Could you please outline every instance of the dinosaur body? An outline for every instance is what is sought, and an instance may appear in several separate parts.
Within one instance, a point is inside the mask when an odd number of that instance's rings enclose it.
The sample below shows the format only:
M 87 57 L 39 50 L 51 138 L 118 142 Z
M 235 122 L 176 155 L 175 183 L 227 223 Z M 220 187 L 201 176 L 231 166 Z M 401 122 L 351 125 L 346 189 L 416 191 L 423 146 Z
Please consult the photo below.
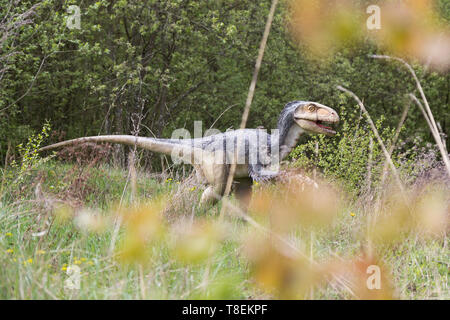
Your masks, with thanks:
M 334 135 L 334 131 L 323 123 L 339 123 L 339 117 L 333 109 L 315 102 L 294 101 L 287 104 L 281 113 L 278 123 L 278 131 L 271 134 L 262 129 L 241 129 L 195 139 L 165 139 L 141 137 L 126 135 L 116 135 L 85 137 L 61 142 L 41 148 L 40 151 L 86 142 L 101 142 L 116 143 L 138 147 L 160 153 L 173 156 L 193 165 L 199 178 L 209 185 L 203 193 L 201 203 L 214 202 L 223 195 L 230 166 L 233 162 L 237 163 L 234 178 L 236 182 L 235 186 L 237 197 L 248 203 L 252 180 L 259 181 L 269 180 L 277 176 L 277 172 L 272 168 L 288 155 L 291 150 L 296 146 L 301 135 L 305 133 L 314 133 Z

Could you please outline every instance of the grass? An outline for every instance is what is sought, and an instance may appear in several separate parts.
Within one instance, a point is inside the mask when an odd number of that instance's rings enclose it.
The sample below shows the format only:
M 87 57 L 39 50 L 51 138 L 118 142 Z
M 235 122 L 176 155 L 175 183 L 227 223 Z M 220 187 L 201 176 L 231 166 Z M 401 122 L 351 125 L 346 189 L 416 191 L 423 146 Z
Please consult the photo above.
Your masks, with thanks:
M 139 276 L 136 268 L 121 265 L 115 258 L 108 255 L 111 238 L 111 230 L 98 234 L 85 232 L 81 230 L 72 222 L 62 224 L 52 223 L 51 232 L 41 237 L 33 237 L 32 234 L 44 227 L 44 215 L 48 213 L 45 207 L 34 198 L 33 189 L 37 182 L 33 182 L 24 193 L 25 198 L 20 201 L 2 203 L 0 210 L 0 261 L 3 270 L 0 288 L 0 299 L 66 299 L 70 298 L 89 299 L 134 299 L 143 297 L 139 285 Z M 78 199 L 69 194 L 76 179 L 69 181 L 63 178 L 70 172 L 71 177 L 77 177 L 71 165 L 50 163 L 32 173 L 30 182 L 42 176 L 47 177 L 42 187 L 43 192 L 48 195 L 57 194 L 73 204 L 99 209 L 107 216 L 111 203 L 118 203 L 122 195 L 127 175 L 125 171 L 113 169 L 106 166 L 91 168 L 88 172 L 84 187 L 89 193 L 78 192 Z M 151 249 L 153 253 L 151 260 L 145 270 L 144 280 L 149 289 L 145 296 L 149 298 L 173 299 L 182 297 L 193 298 L 198 294 L 195 289 L 202 277 L 204 269 L 202 265 L 186 267 L 170 258 L 167 247 L 163 244 Z M 245 269 L 233 253 L 237 246 L 230 242 L 225 245 L 214 258 L 212 273 L 217 281 L 227 277 L 229 272 L 240 275 Z M 162 182 L 140 175 L 138 182 L 138 194 L 141 199 L 148 199 L 169 191 L 176 186 L 176 182 Z M 64 281 L 68 278 L 66 267 L 75 263 L 80 267 L 82 273 L 80 290 L 76 292 L 64 290 Z M 245 298 L 245 291 L 232 287 L 235 298 Z M 124 203 L 130 201 L 131 194 L 128 188 L 124 194 Z M 243 226 L 239 224 L 230 224 L 236 233 Z
M 0 205 L 0 262 L 3 271 L 0 275 L 0 299 L 195 299 L 199 298 L 230 299 L 294 298 L 282 280 L 288 272 L 304 272 L 296 264 L 293 269 L 282 262 L 272 269 L 271 261 L 252 259 L 252 254 L 259 250 L 252 247 L 256 232 L 253 225 L 230 215 L 220 225 L 222 231 L 216 232 L 221 204 L 207 208 L 199 208 L 197 204 L 202 190 L 189 179 L 180 180 L 138 172 L 134 194 L 127 179 L 128 171 L 104 165 L 80 167 L 51 160 L 24 175 L 23 181 L 18 184 L 6 183 Z M 427 237 L 412 231 L 395 242 L 373 244 L 373 251 L 394 288 L 394 297 L 404 299 L 449 299 L 448 277 L 450 261 L 447 236 Z M 357 201 L 345 199 L 344 204 L 338 207 L 332 225 L 309 230 L 303 227 L 281 233 L 302 252 L 323 266 L 334 266 L 338 263 L 364 261 L 367 244 L 363 235 L 367 227 L 368 210 Z M 124 262 L 119 253 L 127 239 L 133 239 L 133 229 L 125 222 L 118 235 L 116 250 L 110 253 L 114 219 L 117 213 L 138 203 L 153 201 L 167 195 L 169 208 L 164 211 L 164 236 L 149 235 L 153 240 L 138 244 L 138 259 Z M 346 285 L 329 279 L 321 279 L 300 298 L 334 299 L 372 298 L 372 296 L 356 295 L 354 290 L 346 290 Z M 58 219 L 58 210 L 69 210 L 77 215 L 89 209 L 106 224 L 100 231 L 85 230 L 71 215 L 67 220 Z M 68 266 L 80 267 L 80 290 L 65 288 Z M 201 222 L 207 231 L 196 233 L 184 226 Z M 264 224 L 264 218 L 254 216 L 258 223 Z M 215 237 L 223 231 L 223 236 Z M 298 275 L 307 278 L 308 274 Z M 275 290 L 266 289 L 272 286 Z

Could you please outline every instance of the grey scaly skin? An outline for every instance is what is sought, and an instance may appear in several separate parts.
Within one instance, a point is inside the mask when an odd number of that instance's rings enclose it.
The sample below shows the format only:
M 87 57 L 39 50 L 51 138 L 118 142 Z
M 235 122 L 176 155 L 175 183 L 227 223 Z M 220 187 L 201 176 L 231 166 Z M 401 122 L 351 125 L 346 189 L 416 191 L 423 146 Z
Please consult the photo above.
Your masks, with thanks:
M 241 129 L 195 139 L 164 139 L 130 136 L 132 135 L 115 135 L 84 137 L 61 142 L 41 148 L 40 151 L 86 142 L 107 142 L 135 146 L 155 152 L 171 155 L 176 154 L 183 162 L 193 164 L 198 178 L 209 185 L 203 193 L 201 199 L 202 203 L 217 201 L 223 194 L 230 166 L 238 158 L 234 178 L 235 182 L 236 196 L 242 201 L 247 204 L 250 198 L 252 181 L 267 181 L 277 176 L 277 171 L 272 170 L 270 165 L 273 164 L 273 156 L 277 154 L 276 162 L 283 160 L 297 144 L 301 135 L 305 133 L 333 135 L 337 133 L 325 124 L 336 124 L 340 121 L 338 114 L 331 108 L 315 102 L 294 101 L 287 104 L 281 112 L 278 122 L 278 133 L 270 134 L 265 130 L 259 129 Z

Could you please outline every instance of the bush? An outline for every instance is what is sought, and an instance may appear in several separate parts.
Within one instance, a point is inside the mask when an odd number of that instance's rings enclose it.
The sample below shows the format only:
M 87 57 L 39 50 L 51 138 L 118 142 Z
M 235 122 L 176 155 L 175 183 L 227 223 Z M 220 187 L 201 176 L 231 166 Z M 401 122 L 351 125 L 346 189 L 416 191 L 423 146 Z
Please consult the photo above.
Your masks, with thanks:
M 356 108 L 348 110 L 344 105 L 340 108 L 341 126 L 335 136 L 331 138 L 321 135 L 313 135 L 309 137 L 307 142 L 296 147 L 289 156 L 294 160 L 293 166 L 303 168 L 310 173 L 317 168 L 326 178 L 340 181 L 348 193 L 357 194 L 371 186 L 376 186 L 380 181 L 382 173 L 385 157 L 379 145 L 364 116 Z M 386 147 L 389 148 L 396 130 L 385 125 L 385 117 L 381 116 L 375 124 Z M 394 164 L 405 163 L 405 153 L 396 150 L 392 156 Z M 416 153 L 408 155 L 408 163 L 413 163 L 416 156 Z

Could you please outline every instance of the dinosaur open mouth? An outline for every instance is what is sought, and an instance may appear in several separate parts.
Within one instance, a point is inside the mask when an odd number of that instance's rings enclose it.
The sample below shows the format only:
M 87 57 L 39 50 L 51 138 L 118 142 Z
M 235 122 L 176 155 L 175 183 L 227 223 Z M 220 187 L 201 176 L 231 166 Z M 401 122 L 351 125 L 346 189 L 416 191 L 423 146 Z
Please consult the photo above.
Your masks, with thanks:
M 303 119 L 299 117 L 294 119 L 298 122 L 300 127 L 306 128 L 304 129 L 317 133 L 321 134 L 320 133 L 332 136 L 336 134 L 336 132 L 334 128 L 333 127 L 339 123 L 339 118 L 335 119 L 337 120 L 332 119 L 328 121 L 324 120 L 315 120 Z
M 333 130 L 332 129 L 330 126 L 326 126 L 326 124 L 332 125 L 331 124 L 330 122 L 320 121 L 316 121 L 316 125 L 318 125 L 318 126 L 329 130 Z
M 327 121 L 323 121 L 317 120 L 319 121 L 314 121 L 315 125 L 326 131 L 327 133 L 332 134 L 336 134 L 336 130 L 335 132 L 331 126 L 335 123 Z

